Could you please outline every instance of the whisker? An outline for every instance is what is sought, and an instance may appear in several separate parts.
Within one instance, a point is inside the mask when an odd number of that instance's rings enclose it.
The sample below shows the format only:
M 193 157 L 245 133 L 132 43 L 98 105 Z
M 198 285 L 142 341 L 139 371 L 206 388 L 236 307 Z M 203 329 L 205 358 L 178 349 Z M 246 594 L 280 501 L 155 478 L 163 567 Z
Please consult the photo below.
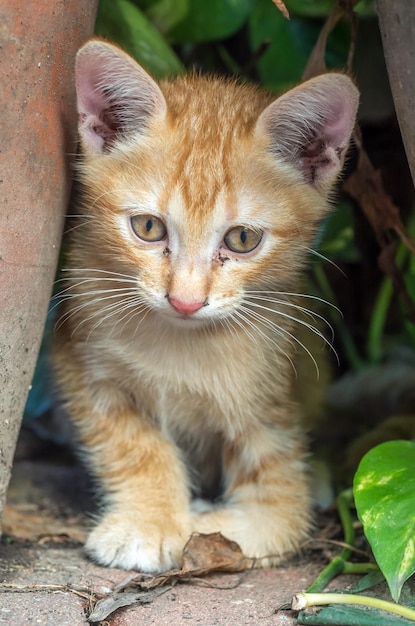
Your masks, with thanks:
M 249 308 L 242 305 L 239 307 L 250 316 L 257 320 L 261 322 L 263 326 L 267 327 L 282 338 L 286 339 L 286 334 L 284 330 L 279 325 L 272 321 L 267 318 L 256 311 L 253 311 Z M 294 343 L 290 340 L 288 340 L 291 345 Z
M 89 299 L 85 302 L 72 308 L 61 316 L 57 321 L 55 325 L 55 330 L 57 330 L 72 317 L 77 314 L 81 311 L 88 307 L 97 305 L 107 300 L 120 299 L 120 294 L 114 294 L 110 293 L 112 294 L 104 297 L 99 298 Z M 90 294 L 73 294 L 69 297 L 87 296 Z M 100 308 L 94 313 L 99 314 L 104 310 Z M 130 295 L 126 289 L 125 294 L 126 297 Z M 132 293 L 131 295 L 136 295 L 138 294 Z M 65 299 L 61 300 L 64 301 Z
M 301 319 L 288 314 L 273 308 L 258 304 L 250 300 L 249 299 L 248 304 L 255 307 L 275 314 L 291 320 L 303 326 L 312 332 L 322 340 L 331 350 L 335 356 L 338 364 L 340 363 L 339 357 L 335 349 L 332 344 L 324 335 L 319 329 Z M 328 325 L 334 334 L 333 329 L 327 321 Z M 310 353 L 306 348 L 306 350 L 310 355 Z
M 87 337 L 87 342 L 94 331 L 100 326 L 116 315 L 117 319 L 113 325 L 109 334 L 111 336 L 118 324 L 126 319 L 122 328 L 121 332 L 130 319 L 135 315 L 141 313 L 143 309 L 148 308 L 147 305 L 135 296 L 130 296 L 130 298 L 121 302 L 113 303 L 99 312 L 102 318 L 98 320 L 91 329 Z M 95 315 L 92 315 L 87 319 L 91 320 Z M 101 315 L 107 311 L 108 311 L 108 315 Z M 123 313 L 122 317 L 118 317 L 120 313 Z M 134 309 L 132 313 L 130 309 Z M 121 307 L 117 306 L 121 304 Z
M 280 291 L 258 290 L 259 291 L 251 290 L 244 292 L 249 295 L 252 294 L 267 294 L 284 296 L 299 297 L 314 300 L 321 303 L 334 309 L 342 316 L 342 311 L 337 306 L 330 302 L 320 297 L 311 294 L 307 294 L 291 292 Z
M 72 289 L 75 289 L 89 282 L 97 282 L 95 281 L 90 281 L 89 279 L 85 279 L 80 281 L 75 284 L 68 287 L 55 294 L 52 299 L 57 299 L 61 302 L 77 297 L 97 295 L 105 294 L 109 293 L 114 294 L 121 292 L 128 293 L 128 291 L 135 291 L 131 288 L 121 287 L 117 288 L 105 289 L 98 289 L 86 292 L 71 292 Z
M 126 306 L 131 302 L 131 306 L 137 306 L 141 304 L 140 298 L 138 298 L 136 294 L 133 294 L 121 301 L 111 303 L 102 308 L 101 307 L 94 311 L 88 316 L 82 319 L 77 325 L 72 332 L 72 337 L 76 333 L 83 324 L 90 322 L 96 317 L 100 318 L 90 330 L 87 338 L 87 342 L 93 331 L 106 321 L 120 312 L 125 310 Z M 91 304 L 96 304 L 97 300 L 91 302 Z M 68 317 L 65 322 L 69 319 Z
M 239 311 L 235 311 L 233 315 L 239 314 L 237 315 L 257 333 L 265 339 L 267 343 L 271 342 L 277 349 L 281 353 L 287 358 L 291 365 L 296 376 L 297 376 L 297 372 L 294 363 L 290 357 L 274 339 L 265 333 L 255 324 L 249 319 L 248 314 L 255 319 L 255 317 L 250 310 L 242 306 Z M 279 335 L 283 336 L 281 331 Z M 251 337 L 253 336 L 249 333 L 247 333 Z M 257 343 L 255 339 L 253 339 L 255 341 L 256 345 Z M 261 322 L 263 320 L 257 320 Z M 244 328 L 244 329 L 246 333 L 246 329 Z
M 347 276 L 345 272 L 333 261 L 321 253 L 314 249 L 306 246 L 299 246 L 311 254 L 331 265 L 337 270 L 346 278 L 347 278 Z
M 72 274 L 76 273 L 89 272 L 95 272 L 98 274 L 103 274 L 116 277 L 127 278 L 135 282 L 136 278 L 132 275 L 125 274 L 117 272 L 107 270 L 103 270 L 95 268 L 62 268 L 61 272 L 71 272 Z M 105 280 L 106 277 L 102 278 L 98 275 L 97 280 Z M 70 276 L 67 280 L 71 280 Z
M 317 379 L 319 379 L 319 368 L 317 362 L 311 352 L 303 342 L 297 337 L 292 333 L 286 329 L 278 325 L 275 325 L 275 328 L 292 339 L 292 340 L 306 352 L 312 361 L 316 369 Z M 274 324 L 271 320 L 257 313 L 258 317 L 257 320 L 265 325 L 265 321 Z M 254 312 L 247 309 L 247 312 L 253 314 Z M 297 321 L 295 318 L 291 318 L 292 320 Z
M 95 198 L 92 202 L 90 206 L 92 210 L 98 202 L 103 198 L 112 194 L 124 193 L 122 192 L 126 191 L 122 188 L 118 189 L 110 189 L 104 192 L 103 192 Z
M 91 223 L 98 218 L 95 217 L 97 216 L 89 215 L 68 215 L 67 218 L 71 219 L 73 218 L 78 220 L 83 217 L 85 221 L 77 223 L 64 231 L 64 235 L 67 235 L 83 226 L 87 225 Z
M 256 305 L 254 301 L 257 300 L 264 301 L 277 304 L 279 305 L 290 306 L 299 311 L 312 318 L 315 323 L 317 317 L 327 326 L 330 331 L 331 335 L 331 342 L 333 342 L 335 333 L 333 328 L 329 321 L 326 318 L 315 311 L 306 308 L 299 305 L 282 300 L 260 296 L 256 296 L 249 300 L 254 306 L 258 306 L 259 309 L 261 305 Z M 271 308 L 263 307 L 267 310 L 277 313 L 279 310 Z M 295 319 L 301 323 L 301 320 L 297 320 L 297 318 L 291 318 Z M 282 312 L 281 315 L 285 315 Z
M 236 323 L 241 330 L 246 334 L 257 347 L 260 347 L 257 340 L 250 332 L 242 323 L 238 318 L 240 318 L 244 321 L 246 321 L 244 317 L 239 311 L 236 310 L 232 312 L 231 317 L 232 321 Z M 247 323 L 252 327 L 252 326 L 248 321 Z

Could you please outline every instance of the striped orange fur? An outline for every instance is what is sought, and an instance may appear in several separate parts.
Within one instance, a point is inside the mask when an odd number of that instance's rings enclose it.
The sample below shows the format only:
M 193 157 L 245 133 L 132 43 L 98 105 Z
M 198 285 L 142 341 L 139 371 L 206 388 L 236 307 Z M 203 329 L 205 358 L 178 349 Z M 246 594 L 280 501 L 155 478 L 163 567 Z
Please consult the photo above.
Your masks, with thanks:
M 78 168 L 82 189 L 80 216 L 71 234 L 54 354 L 56 377 L 67 409 L 76 427 L 88 462 L 102 489 L 104 513 L 87 540 L 86 551 L 101 564 L 158 572 L 180 564 L 183 547 L 192 531 L 220 532 L 239 543 L 247 557 L 256 557 L 258 566 L 274 564 L 297 548 L 309 533 L 312 507 L 301 402 L 312 388 L 313 405 L 319 403 L 314 360 L 320 362 L 323 380 L 322 334 L 309 312 L 311 299 L 303 294 L 302 275 L 318 224 L 327 211 L 330 191 L 340 172 L 354 122 L 359 95 L 350 78 L 336 73 L 319 76 L 275 99 L 252 86 L 228 80 L 192 75 L 158 84 L 118 47 L 94 39 L 79 50 L 76 71 L 82 160 Z

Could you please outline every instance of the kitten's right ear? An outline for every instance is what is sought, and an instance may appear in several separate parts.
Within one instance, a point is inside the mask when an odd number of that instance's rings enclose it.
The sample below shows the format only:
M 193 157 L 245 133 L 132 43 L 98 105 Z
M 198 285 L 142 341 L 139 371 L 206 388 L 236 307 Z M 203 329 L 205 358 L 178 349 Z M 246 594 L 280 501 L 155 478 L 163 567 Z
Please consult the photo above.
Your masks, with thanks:
M 82 146 L 85 152 L 92 154 L 107 153 L 116 141 L 144 131 L 153 115 L 164 115 L 166 111 L 166 104 L 163 94 L 155 81 L 127 54 L 115 46 L 99 40 L 92 40 L 81 47 L 77 54 L 75 71 L 76 79 L 77 102 L 79 117 L 79 130 Z
M 340 172 L 354 126 L 359 100 L 359 92 L 350 78 L 343 74 L 327 73 L 308 80 L 281 96 L 265 109 L 258 119 L 257 128 L 261 132 L 265 131 L 270 141 L 270 151 L 281 157 L 299 171 L 305 181 L 326 193 Z

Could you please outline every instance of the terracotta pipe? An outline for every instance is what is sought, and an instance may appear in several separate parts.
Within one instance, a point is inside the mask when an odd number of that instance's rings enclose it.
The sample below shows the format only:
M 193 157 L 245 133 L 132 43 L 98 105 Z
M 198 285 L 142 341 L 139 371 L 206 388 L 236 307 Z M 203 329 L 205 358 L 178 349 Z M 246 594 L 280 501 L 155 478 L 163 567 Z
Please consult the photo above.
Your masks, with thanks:
M 1 113 L 0 136 L 0 431 L 0 516 L 3 507 L 22 415 L 38 352 L 56 267 L 64 215 L 68 200 L 71 180 L 70 167 L 71 156 L 76 150 L 76 116 L 74 102 L 73 66 L 76 50 L 93 31 L 98 0 L 38 0 L 31 2 L 20 0 L 3 0 L 0 5 L 0 109 Z

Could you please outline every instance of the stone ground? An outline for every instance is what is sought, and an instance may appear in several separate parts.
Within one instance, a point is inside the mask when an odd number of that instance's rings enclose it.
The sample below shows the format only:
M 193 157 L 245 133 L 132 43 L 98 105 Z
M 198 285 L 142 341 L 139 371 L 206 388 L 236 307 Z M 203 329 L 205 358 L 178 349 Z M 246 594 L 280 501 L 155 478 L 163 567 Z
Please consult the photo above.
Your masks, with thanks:
M 88 560 L 81 550 L 88 523 L 85 511 L 91 510 L 91 502 L 84 473 L 78 465 L 65 461 L 63 452 L 62 458 L 21 460 L 16 461 L 3 520 L 3 538 L 0 547 L 0 623 L 16 626 L 36 625 L 47 626 L 83 626 L 89 623 L 87 619 L 96 597 L 103 597 L 130 575 L 125 571 L 100 567 Z M 295 624 L 295 613 L 289 610 L 278 611 L 278 607 L 289 604 L 294 593 L 305 590 L 322 568 L 325 558 L 320 545 L 319 549 L 283 567 L 228 574 L 212 574 L 202 579 L 177 584 L 150 603 L 119 609 L 105 620 L 99 622 L 102 626 L 183 625 L 213 626 L 222 624 L 290 626 Z M 349 580 L 343 580 L 343 587 L 348 584 Z

